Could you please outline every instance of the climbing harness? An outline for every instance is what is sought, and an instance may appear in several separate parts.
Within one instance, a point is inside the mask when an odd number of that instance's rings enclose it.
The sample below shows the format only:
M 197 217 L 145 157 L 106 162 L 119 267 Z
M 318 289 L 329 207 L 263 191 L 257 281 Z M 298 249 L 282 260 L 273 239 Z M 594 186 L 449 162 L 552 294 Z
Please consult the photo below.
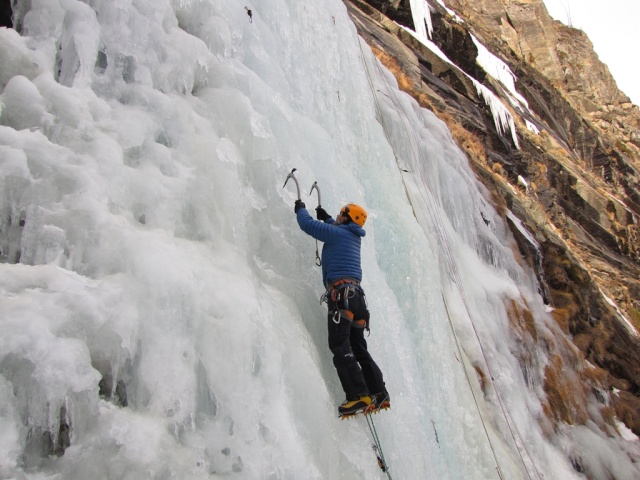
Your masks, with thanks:
M 346 317 L 351 321 L 353 318 L 353 313 L 349 311 L 349 299 L 355 295 L 357 289 L 364 294 L 357 280 L 347 279 L 343 279 L 328 285 L 326 290 L 323 294 L 320 299 L 321 304 L 326 302 L 329 306 L 329 299 L 335 307 L 332 318 L 335 324 L 340 324 L 340 317 Z
M 357 291 L 362 292 L 358 281 L 353 279 L 341 279 L 329 285 L 330 297 L 333 302 L 340 308 L 347 310 L 349 309 L 349 299 L 353 297 Z
M 314 189 L 317 191 L 318 201 L 317 209 L 318 208 L 322 208 L 321 205 L 321 195 L 320 190 L 317 184 L 317 181 L 314 181 L 309 194 L 310 197 Z M 315 261 L 317 266 L 321 266 L 322 264 L 321 259 L 319 253 L 319 244 L 317 238 L 316 240 L 316 261 Z
M 369 323 L 370 319 L 370 315 L 364 290 L 360 287 L 360 282 L 354 279 L 345 278 L 329 284 L 320 299 L 321 304 L 326 302 L 329 306 L 329 299 L 335 308 L 332 312 L 332 319 L 334 323 L 339 324 L 341 318 L 345 318 L 353 323 L 354 327 L 363 328 L 370 333 Z M 363 303 L 363 309 L 357 309 L 362 313 L 363 318 L 354 318 L 357 312 L 350 310 L 349 300 L 354 298 L 356 294 L 360 295 L 361 300 Z

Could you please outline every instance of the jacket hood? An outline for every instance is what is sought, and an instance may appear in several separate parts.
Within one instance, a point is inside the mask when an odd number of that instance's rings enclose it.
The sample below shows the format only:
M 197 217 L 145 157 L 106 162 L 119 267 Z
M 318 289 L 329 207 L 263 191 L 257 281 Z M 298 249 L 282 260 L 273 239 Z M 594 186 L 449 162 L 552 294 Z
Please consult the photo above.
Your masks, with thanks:
M 340 227 L 346 228 L 347 229 L 351 232 L 360 237 L 364 237 L 366 235 L 366 231 L 364 229 L 354 222 L 348 222 L 350 223 L 340 225 Z

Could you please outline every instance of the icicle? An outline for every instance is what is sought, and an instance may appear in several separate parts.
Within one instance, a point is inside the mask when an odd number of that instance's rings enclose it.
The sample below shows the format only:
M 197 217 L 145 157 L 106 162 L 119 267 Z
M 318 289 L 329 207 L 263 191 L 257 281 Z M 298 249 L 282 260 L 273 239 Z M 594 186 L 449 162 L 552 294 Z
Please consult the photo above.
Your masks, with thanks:
M 640 333 L 638 332 L 633 324 L 624 314 L 619 308 L 617 304 L 600 289 L 600 292 L 608 303 L 614 308 L 622 322 L 621 322 L 633 336 L 640 337 Z
M 415 32 L 419 39 L 423 41 L 427 41 L 431 38 L 433 31 L 432 23 L 430 13 L 429 6 L 426 0 L 410 0 L 411 13 L 416 31 Z
M 540 133 L 539 129 L 533 123 L 528 120 L 525 120 L 526 125 L 528 130 L 532 131 L 533 133 L 538 134 Z
M 506 135 L 507 131 L 511 131 L 512 139 L 517 149 L 520 149 L 519 145 L 515 124 L 511 114 L 497 96 L 493 92 L 476 80 L 470 77 L 473 82 L 478 94 L 482 96 L 485 102 L 491 110 L 496 128 L 499 134 Z
M 478 93 L 484 100 L 491 110 L 496 128 L 500 135 L 505 135 L 510 131 L 514 145 L 519 149 L 519 145 L 515 123 L 511 114 L 499 98 L 490 90 L 472 77 L 465 73 L 473 83 Z M 512 94 L 515 100 L 508 98 L 517 109 L 524 110 L 519 104 L 524 104 L 524 108 L 528 108 L 527 101 L 515 91 L 515 86 L 512 80 L 515 78 L 506 64 L 502 63 L 503 67 L 499 65 L 500 60 L 491 54 L 480 44 L 474 38 L 479 50 L 487 51 L 482 56 L 485 60 L 486 65 L 491 65 L 490 56 L 494 59 L 495 68 L 485 67 L 480 61 L 481 54 L 479 52 L 478 62 L 483 69 L 489 74 L 493 76 L 491 70 L 496 74 L 495 78 L 504 84 L 502 80 L 508 84 L 504 86 L 508 97 Z M 412 35 L 435 54 L 448 63 L 458 68 L 434 43 L 422 36 L 419 32 L 415 32 L 405 27 L 401 27 Z M 412 12 L 416 29 L 421 23 L 415 19 L 418 18 L 412 7 Z M 508 87 L 510 81 L 511 87 Z
M 515 85 L 515 76 L 509 67 L 504 62 L 494 55 L 472 34 L 471 37 L 478 50 L 478 54 L 476 61 L 487 73 L 500 82 L 515 99 L 528 111 L 528 103 L 524 97 L 517 92 Z

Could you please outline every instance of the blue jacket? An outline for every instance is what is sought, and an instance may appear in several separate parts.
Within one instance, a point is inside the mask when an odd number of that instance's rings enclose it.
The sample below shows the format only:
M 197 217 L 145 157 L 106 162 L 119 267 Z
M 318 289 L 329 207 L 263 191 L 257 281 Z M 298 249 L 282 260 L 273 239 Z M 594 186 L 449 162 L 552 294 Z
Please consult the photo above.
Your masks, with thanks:
M 305 208 L 300 208 L 297 213 L 297 220 L 300 227 L 307 234 L 324 243 L 321 256 L 323 283 L 326 286 L 331 283 L 342 278 L 350 278 L 360 281 L 362 280 L 361 258 L 361 240 L 366 234 L 365 230 L 357 224 L 353 222 L 337 225 L 332 217 L 323 222 L 313 219 Z

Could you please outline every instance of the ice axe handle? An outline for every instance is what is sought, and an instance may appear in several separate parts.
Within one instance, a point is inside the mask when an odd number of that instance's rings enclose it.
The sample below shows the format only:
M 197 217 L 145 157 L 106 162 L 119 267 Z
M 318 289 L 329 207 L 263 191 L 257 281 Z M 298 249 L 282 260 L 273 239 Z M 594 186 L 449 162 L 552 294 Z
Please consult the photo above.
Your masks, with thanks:
M 315 181 L 311 188 L 309 195 L 311 195 L 314 189 L 317 191 L 318 201 L 318 207 L 321 207 L 321 193 L 316 181 Z
M 299 184 L 297 178 L 296 178 L 294 173 L 296 170 L 296 168 L 293 168 L 286 178 L 283 188 L 285 187 L 289 179 L 293 179 L 296 185 L 297 192 L 297 196 L 298 200 L 301 200 L 301 197 Z

